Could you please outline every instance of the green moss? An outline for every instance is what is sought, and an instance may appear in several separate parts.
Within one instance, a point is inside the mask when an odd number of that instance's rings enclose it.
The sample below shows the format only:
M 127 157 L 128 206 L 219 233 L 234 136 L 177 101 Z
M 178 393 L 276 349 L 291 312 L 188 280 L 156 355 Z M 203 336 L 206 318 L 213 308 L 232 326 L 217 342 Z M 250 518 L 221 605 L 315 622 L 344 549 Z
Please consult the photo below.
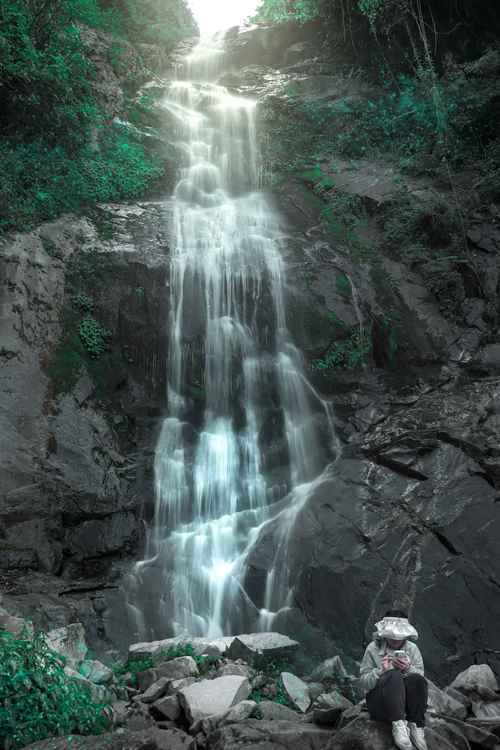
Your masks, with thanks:
M 47 369 L 47 373 L 52 383 L 52 388 L 55 395 L 64 394 L 70 392 L 75 385 L 86 365 L 86 358 L 84 349 L 81 341 L 78 335 L 75 333 L 65 335 L 54 353 Z

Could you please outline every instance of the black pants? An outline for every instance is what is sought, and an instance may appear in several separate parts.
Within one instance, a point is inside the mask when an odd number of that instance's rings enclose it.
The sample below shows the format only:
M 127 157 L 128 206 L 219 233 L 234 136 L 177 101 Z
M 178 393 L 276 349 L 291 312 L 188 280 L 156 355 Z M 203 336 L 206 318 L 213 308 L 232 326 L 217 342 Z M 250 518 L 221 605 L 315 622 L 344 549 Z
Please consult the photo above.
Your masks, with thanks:
M 383 673 L 375 686 L 366 696 L 367 707 L 371 718 L 376 721 L 396 721 L 406 719 L 420 727 L 425 727 L 425 714 L 427 706 L 428 688 L 425 678 L 421 674 L 412 673 L 405 677 L 398 669 L 392 669 Z

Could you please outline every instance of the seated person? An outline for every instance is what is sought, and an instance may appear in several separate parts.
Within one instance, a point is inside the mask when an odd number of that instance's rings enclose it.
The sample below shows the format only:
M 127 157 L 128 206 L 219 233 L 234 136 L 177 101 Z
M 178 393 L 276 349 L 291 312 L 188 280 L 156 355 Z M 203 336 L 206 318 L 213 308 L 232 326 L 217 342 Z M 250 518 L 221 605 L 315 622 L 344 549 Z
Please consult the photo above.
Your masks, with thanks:
M 360 669 L 360 684 L 366 696 L 366 703 L 371 718 L 376 721 L 391 722 L 394 741 L 399 750 L 427 750 L 424 730 L 428 691 L 422 656 L 417 646 L 408 639 L 418 637 L 418 633 L 409 622 L 405 613 L 400 610 L 390 610 L 375 626 L 374 640 L 367 646 Z

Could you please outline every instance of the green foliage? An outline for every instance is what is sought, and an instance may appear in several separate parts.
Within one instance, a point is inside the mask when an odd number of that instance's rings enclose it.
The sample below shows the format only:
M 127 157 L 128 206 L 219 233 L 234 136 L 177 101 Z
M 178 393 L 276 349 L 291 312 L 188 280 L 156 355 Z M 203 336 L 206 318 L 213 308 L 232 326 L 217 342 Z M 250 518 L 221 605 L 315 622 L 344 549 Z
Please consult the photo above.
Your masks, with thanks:
M 85 350 L 93 357 L 98 357 L 106 350 L 106 342 L 111 333 L 105 329 L 96 319 L 87 314 L 80 323 L 78 329 L 79 336 Z
M 24 635 L 17 637 L 0 629 L 0 745 L 12 750 L 51 736 L 62 736 L 70 733 L 89 734 L 101 734 L 109 725 L 105 713 L 106 705 L 94 703 L 86 686 L 68 678 L 64 672 L 64 664 L 62 658 L 50 649 L 42 632 L 35 633 L 32 639 Z
M 126 674 L 130 674 L 132 678 L 132 686 L 138 687 L 137 674 L 143 671 L 153 668 L 154 664 L 152 657 L 140 658 L 133 658 L 133 657 L 124 662 L 116 662 L 111 668 L 116 679 L 119 683 L 123 682 L 123 679 Z
M 86 313 L 90 313 L 94 305 L 93 299 L 84 293 L 81 292 L 74 296 L 73 301 L 74 305 L 80 310 Z
M 99 148 L 94 150 L 88 143 L 74 149 L 66 147 L 63 143 L 53 147 L 40 139 L 25 143 L 19 143 L 12 139 L 0 141 L 0 171 L 4 177 L 0 190 L 0 231 L 20 228 L 27 229 L 42 221 L 51 219 L 66 211 L 79 211 L 84 207 L 100 202 L 125 200 L 141 196 L 163 173 L 163 167 L 153 164 L 142 145 L 134 141 L 131 135 L 123 128 L 118 127 L 108 132 L 102 130 Z
M 352 370 L 366 366 L 369 357 L 371 353 L 372 346 L 370 337 L 360 331 L 360 328 L 357 326 L 352 329 L 347 338 L 334 341 L 322 358 L 314 359 L 311 365 L 313 370 L 321 371 L 333 369 L 343 369 Z
M 252 20 L 257 21 L 285 22 L 292 21 L 303 23 L 317 18 L 320 10 L 320 5 L 319 0 L 263 0 Z

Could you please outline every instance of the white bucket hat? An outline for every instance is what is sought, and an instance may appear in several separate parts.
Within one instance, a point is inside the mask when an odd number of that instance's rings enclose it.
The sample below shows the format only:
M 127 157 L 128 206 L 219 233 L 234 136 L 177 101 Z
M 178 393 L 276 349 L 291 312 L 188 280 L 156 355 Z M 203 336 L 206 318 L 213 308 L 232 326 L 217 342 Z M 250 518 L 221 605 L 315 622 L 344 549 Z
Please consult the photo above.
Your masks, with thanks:
M 377 639 L 390 640 L 395 640 L 418 639 L 418 632 L 410 623 L 407 618 L 389 617 L 385 617 L 375 624 L 375 636 Z

